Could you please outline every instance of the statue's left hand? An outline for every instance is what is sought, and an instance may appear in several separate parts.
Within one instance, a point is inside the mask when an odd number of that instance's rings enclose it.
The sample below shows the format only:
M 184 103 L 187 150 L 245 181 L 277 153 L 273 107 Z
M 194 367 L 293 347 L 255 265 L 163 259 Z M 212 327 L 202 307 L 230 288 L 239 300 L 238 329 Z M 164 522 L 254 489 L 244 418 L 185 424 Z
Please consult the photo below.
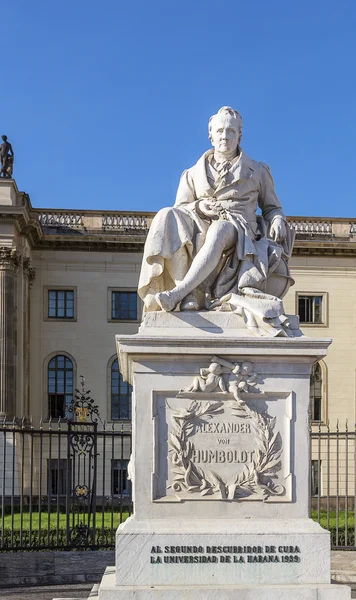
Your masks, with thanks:
M 220 204 L 209 200 L 203 199 L 198 202 L 198 207 L 200 212 L 205 216 L 212 219 L 217 219 L 219 215 L 219 209 L 221 208 Z
M 284 219 L 280 218 L 281 217 L 276 217 L 273 221 L 271 225 L 270 231 L 270 235 L 275 242 L 280 243 L 281 243 L 286 239 L 287 235 L 286 223 L 285 223 Z

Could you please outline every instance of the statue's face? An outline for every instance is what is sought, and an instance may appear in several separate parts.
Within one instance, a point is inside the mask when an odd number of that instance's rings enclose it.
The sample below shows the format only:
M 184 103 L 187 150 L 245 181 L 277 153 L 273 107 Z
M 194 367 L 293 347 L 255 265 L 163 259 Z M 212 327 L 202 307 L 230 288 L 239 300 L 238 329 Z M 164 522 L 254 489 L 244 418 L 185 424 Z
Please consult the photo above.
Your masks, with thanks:
M 211 130 L 210 134 L 213 147 L 222 154 L 227 153 L 229 154 L 237 148 L 240 131 L 238 127 L 238 121 L 227 114 L 216 115 L 211 124 Z

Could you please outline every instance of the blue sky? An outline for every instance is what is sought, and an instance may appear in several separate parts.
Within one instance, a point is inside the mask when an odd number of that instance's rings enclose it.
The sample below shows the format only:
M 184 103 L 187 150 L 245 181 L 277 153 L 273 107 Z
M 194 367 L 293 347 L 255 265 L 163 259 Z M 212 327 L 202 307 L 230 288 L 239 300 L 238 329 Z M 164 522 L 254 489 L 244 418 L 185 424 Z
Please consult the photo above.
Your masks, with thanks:
M 180 173 L 193 164 L 210 145 L 207 135 L 207 120 L 223 105 L 231 105 L 242 114 L 244 121 L 243 147 L 249 155 L 270 165 L 284 210 L 288 215 L 356 217 L 356 34 L 356 0 L 218 0 L 139 0 L 63 1 L 33 0 L 12 0 L 5 3 L 1 12 L 2 80 L 0 129 L 9 136 L 15 151 L 15 178 L 20 189 L 28 192 L 34 207 L 152 211 L 173 204 Z

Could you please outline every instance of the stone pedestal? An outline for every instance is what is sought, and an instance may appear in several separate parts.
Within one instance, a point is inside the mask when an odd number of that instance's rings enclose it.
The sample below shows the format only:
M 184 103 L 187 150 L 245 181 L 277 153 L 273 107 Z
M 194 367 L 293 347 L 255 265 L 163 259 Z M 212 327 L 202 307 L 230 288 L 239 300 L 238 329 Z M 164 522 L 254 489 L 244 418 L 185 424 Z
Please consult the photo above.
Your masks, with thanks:
M 133 471 L 134 515 L 117 529 L 116 569 L 107 569 L 99 590 L 100 600 L 204 598 L 281 599 L 285 600 L 350 598 L 350 588 L 330 584 L 330 534 L 308 518 L 310 456 L 308 419 L 309 381 L 312 363 L 324 357 L 331 340 L 302 337 L 288 338 L 254 337 L 233 314 L 203 313 L 152 313 L 147 315 L 137 336 L 117 336 L 118 356 L 123 377 L 133 383 Z
M 16 182 L 12 179 L 0 178 L 0 205 L 5 205 L 14 206 L 18 204 L 18 199 L 17 197 L 19 193 L 17 187 Z

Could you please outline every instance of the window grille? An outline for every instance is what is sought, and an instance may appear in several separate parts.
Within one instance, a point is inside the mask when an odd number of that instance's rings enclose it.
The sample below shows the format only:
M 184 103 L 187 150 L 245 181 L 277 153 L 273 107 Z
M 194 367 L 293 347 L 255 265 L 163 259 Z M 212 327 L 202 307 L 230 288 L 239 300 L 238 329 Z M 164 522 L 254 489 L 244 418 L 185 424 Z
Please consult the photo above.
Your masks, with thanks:
M 323 295 L 299 295 L 298 298 L 298 311 L 300 323 L 306 323 L 323 324 Z
M 137 292 L 129 291 L 112 291 L 111 306 L 111 320 L 137 320 Z
M 48 290 L 48 318 L 63 319 L 74 319 L 74 290 L 52 290 Z
M 55 459 L 47 459 L 48 465 L 48 489 L 49 495 L 55 496 L 60 495 L 65 495 L 67 490 L 67 480 L 68 476 L 67 469 L 67 459 Z M 69 481 L 70 479 L 70 473 L 69 475 Z
M 112 495 L 115 496 L 123 495 L 127 496 L 131 493 L 129 487 L 130 483 L 128 479 L 128 460 L 118 460 L 112 459 Z

